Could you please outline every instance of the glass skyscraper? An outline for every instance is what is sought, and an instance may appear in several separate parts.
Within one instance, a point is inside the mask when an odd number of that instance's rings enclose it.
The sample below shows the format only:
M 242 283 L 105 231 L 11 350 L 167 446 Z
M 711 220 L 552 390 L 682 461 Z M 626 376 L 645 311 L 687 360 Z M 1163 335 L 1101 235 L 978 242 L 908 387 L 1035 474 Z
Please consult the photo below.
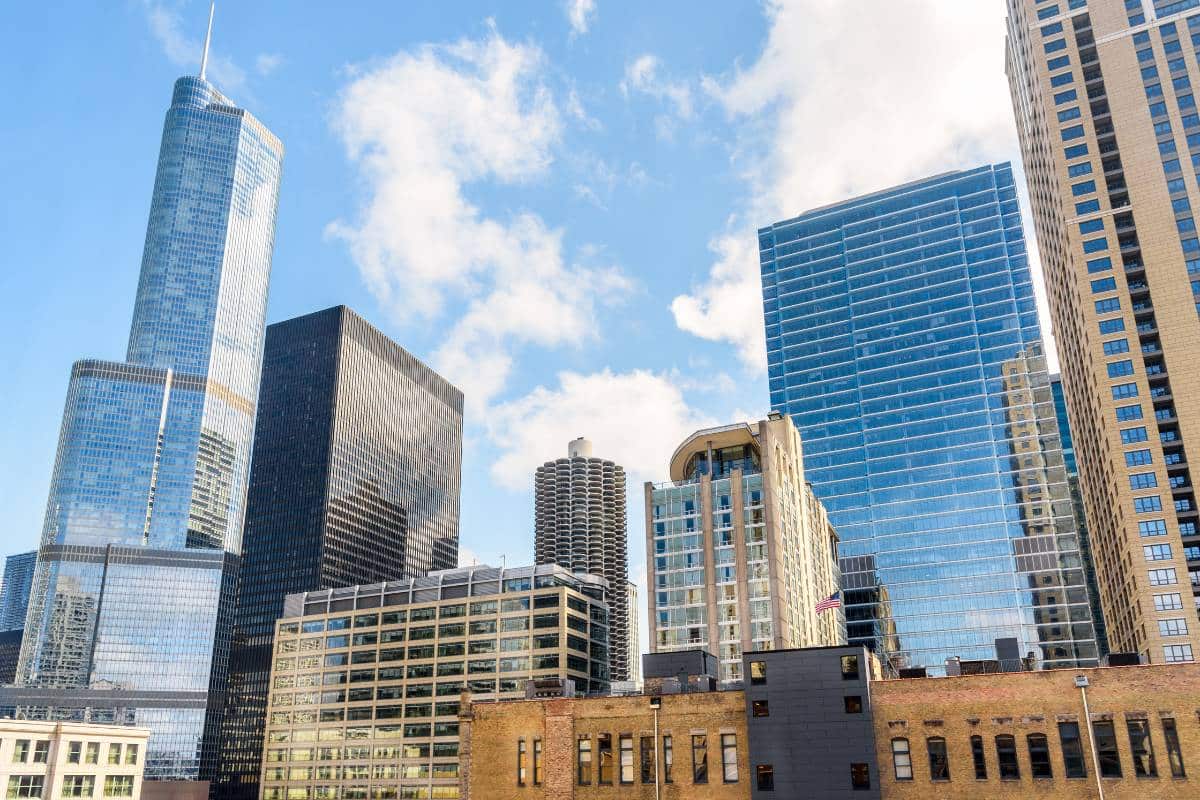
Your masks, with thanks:
M 0 631 L 20 629 L 24 626 L 37 556 L 37 550 L 8 556 L 5 561 L 3 580 L 0 584 Z
M 1098 657 L 1083 563 L 1060 441 L 1011 168 L 1002 164 L 937 176 L 816 210 L 760 230 L 760 253 L 772 408 L 791 415 L 802 435 L 806 473 L 839 535 L 849 640 L 870 645 L 898 666 L 942 667 L 949 658 L 995 659 L 995 639 L 1014 637 L 1040 667 L 1096 664 Z
M 152 730 L 144 775 L 152 779 L 206 780 L 212 769 L 211 733 L 219 723 L 255 415 L 282 155 L 282 144 L 269 130 L 200 77 L 178 79 L 164 128 L 126 362 L 79 360 L 71 375 L 15 689 L 9 690 L 10 702 L 26 717 L 123 722 Z
M 457 566 L 461 471 L 463 395 L 457 388 L 343 305 L 271 325 L 267 333 L 231 655 L 216 797 L 258 800 L 275 620 L 283 614 L 285 595 L 424 575 Z

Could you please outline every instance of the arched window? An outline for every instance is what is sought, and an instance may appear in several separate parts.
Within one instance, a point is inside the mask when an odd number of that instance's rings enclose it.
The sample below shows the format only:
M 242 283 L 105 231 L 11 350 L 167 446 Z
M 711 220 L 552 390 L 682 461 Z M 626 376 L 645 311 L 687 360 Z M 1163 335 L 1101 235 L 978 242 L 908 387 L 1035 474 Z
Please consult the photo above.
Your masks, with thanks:
M 912 780 L 913 775 L 909 742 L 907 738 L 894 738 L 891 742 L 895 779 L 900 780 Z

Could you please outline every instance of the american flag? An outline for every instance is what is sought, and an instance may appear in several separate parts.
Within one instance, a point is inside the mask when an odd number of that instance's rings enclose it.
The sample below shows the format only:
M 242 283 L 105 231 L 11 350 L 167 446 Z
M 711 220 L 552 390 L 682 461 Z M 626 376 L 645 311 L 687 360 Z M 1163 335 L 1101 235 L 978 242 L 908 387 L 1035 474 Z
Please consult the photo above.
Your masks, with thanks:
M 818 614 L 830 609 L 841 607 L 840 592 L 839 590 L 815 605 L 815 610 Z

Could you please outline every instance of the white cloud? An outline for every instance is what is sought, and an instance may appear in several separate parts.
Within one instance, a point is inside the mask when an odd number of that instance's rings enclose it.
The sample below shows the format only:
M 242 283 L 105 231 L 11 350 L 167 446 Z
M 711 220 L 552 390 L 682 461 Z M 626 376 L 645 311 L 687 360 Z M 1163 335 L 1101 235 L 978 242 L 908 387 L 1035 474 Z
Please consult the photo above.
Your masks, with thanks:
M 397 320 L 431 321 L 451 307 L 463 310 L 435 357 L 436 367 L 464 389 L 470 409 L 477 414 L 505 385 L 517 346 L 530 343 L 545 347 L 581 344 L 594 335 L 596 305 L 618 299 L 631 285 L 614 266 L 569 263 L 563 251 L 563 231 L 552 229 L 535 212 L 520 211 L 501 219 L 488 216 L 465 197 L 464 187 L 477 183 L 521 184 L 544 176 L 562 133 L 561 114 L 543 78 L 544 58 L 537 46 L 507 42 L 492 28 L 484 39 L 418 47 L 358 72 L 339 97 L 333 124 L 367 185 L 368 196 L 358 222 L 332 222 L 328 233 L 346 241 L 370 289 Z
M 596 0 L 567 0 L 565 8 L 570 26 L 572 36 L 586 34 L 597 13 Z
M 158 41 L 169 61 L 176 66 L 198 70 L 203 50 L 203 35 L 207 21 L 206 14 L 202 19 L 199 14 L 187 21 L 187 27 L 195 29 L 202 37 L 196 38 L 184 35 L 181 31 L 183 24 L 177 11 L 153 0 L 143 0 L 142 4 L 152 33 Z M 207 76 L 218 88 L 227 93 L 236 93 L 245 88 L 246 76 L 244 71 L 229 58 L 210 49 Z M 214 27 L 220 24 L 215 22 Z
M 667 106 L 667 111 L 655 117 L 656 132 L 661 139 L 672 140 L 678 122 L 691 120 L 696 117 L 691 90 L 687 83 L 667 78 L 661 74 L 661 63 L 657 56 L 650 54 L 643 54 L 627 64 L 624 76 L 619 85 L 622 94 L 628 98 L 635 94 L 644 94 Z
M 873 5 L 871 24 L 864 25 L 860 7 L 837 0 L 775 0 L 766 6 L 771 30 L 758 60 L 746 69 L 702 81 L 706 92 L 720 103 L 740 129 L 733 163 L 746 177 L 749 199 L 711 243 L 715 258 L 706 281 L 671 303 L 678 327 L 701 337 L 732 342 L 745 363 L 759 370 L 765 366 L 756 228 L 812 208 L 939 172 L 1018 156 L 1004 66 L 1004 12 L 988 3 L 923 0 Z
M 668 376 L 642 370 L 620 373 L 607 370 L 590 374 L 560 372 L 556 387 L 539 386 L 526 396 L 492 408 L 487 419 L 488 435 L 500 453 L 491 470 L 496 483 L 515 490 L 526 489 L 536 466 L 566 453 L 566 443 L 580 435 L 592 440 L 595 452 L 625 467 L 632 493 L 641 481 L 666 481 L 670 455 L 685 437 L 696 430 L 718 424 L 715 420 L 689 406 L 680 387 Z M 637 518 L 631 517 L 633 529 L 637 531 Z
M 273 53 L 261 53 L 256 58 L 255 67 L 257 72 L 264 77 L 272 73 L 283 63 L 283 59 L 282 55 Z

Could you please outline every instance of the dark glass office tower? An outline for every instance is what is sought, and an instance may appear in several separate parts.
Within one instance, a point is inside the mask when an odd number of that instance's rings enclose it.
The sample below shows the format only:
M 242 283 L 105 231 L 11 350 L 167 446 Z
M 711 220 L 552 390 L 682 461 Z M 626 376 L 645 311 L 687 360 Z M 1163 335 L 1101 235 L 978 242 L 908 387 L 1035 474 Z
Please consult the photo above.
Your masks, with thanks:
M 460 391 L 345 306 L 340 306 L 268 326 L 250 485 L 218 781 L 213 793 L 220 797 L 257 799 L 273 632 L 287 594 L 412 577 L 457 566 L 463 396 Z
M 1084 567 L 1054 408 L 1011 168 L 1002 164 L 949 173 L 805 213 L 760 230 L 761 265 L 772 408 L 792 415 L 804 442 L 805 471 L 838 533 L 849 636 L 886 654 L 895 665 L 942 668 L 950 658 L 993 659 L 996 639 L 1014 637 L 1040 667 L 1095 664 L 1098 658 Z

